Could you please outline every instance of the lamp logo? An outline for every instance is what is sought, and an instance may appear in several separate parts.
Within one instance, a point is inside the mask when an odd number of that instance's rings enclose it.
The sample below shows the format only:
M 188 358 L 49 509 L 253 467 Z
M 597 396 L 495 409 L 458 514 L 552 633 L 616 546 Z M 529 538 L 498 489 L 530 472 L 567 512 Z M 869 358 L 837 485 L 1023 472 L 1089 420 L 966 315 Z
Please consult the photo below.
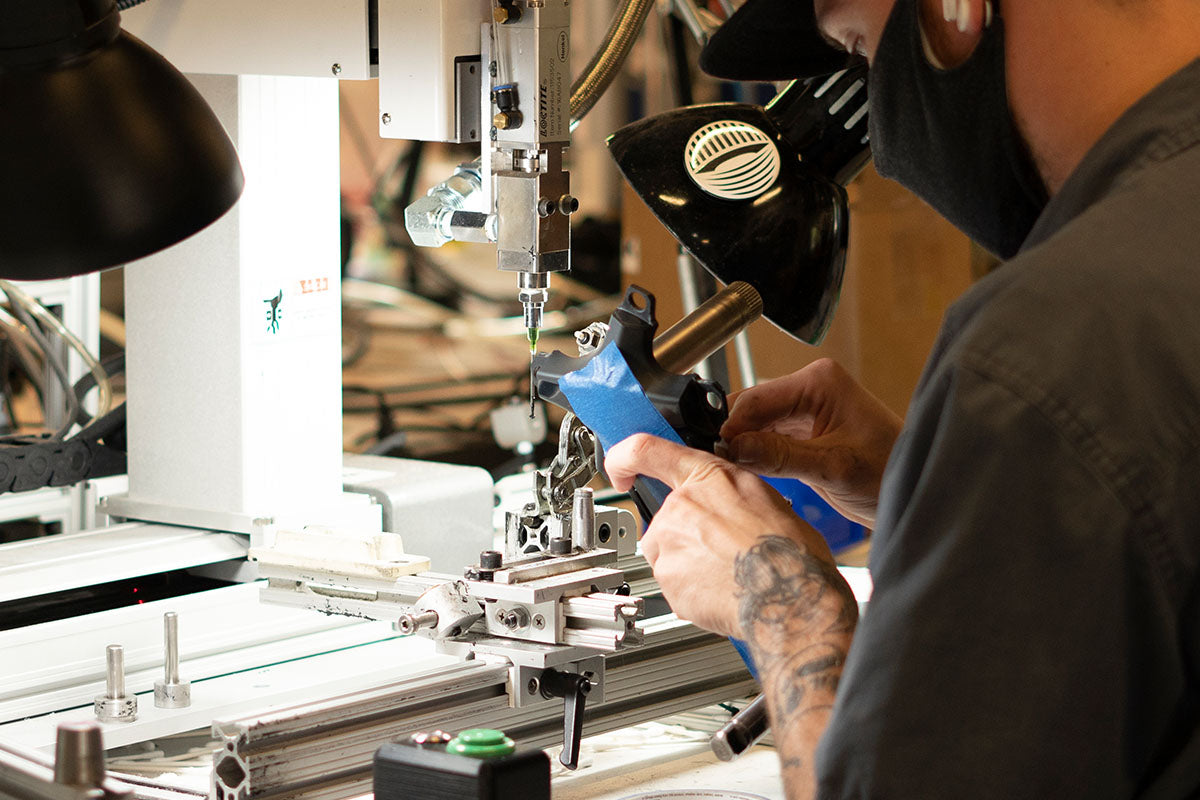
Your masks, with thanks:
M 781 161 L 778 149 L 774 143 L 763 131 L 747 123 L 731 120 L 721 120 L 706 125 L 694 132 L 686 144 L 684 156 L 686 170 L 694 182 L 708 194 L 723 199 L 743 201 L 759 197 L 777 181 L 781 170 Z

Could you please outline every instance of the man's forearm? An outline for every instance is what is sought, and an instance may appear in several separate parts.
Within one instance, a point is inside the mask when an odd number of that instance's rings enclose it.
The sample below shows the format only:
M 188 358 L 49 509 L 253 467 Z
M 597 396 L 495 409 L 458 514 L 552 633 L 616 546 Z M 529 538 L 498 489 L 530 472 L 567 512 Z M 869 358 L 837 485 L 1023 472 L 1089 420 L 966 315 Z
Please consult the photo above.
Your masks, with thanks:
M 857 620 L 857 602 L 835 566 L 813 554 L 791 538 L 769 535 L 737 559 L 735 576 L 739 589 L 740 624 L 754 657 L 768 705 L 788 797 L 793 799 L 814 797 L 816 787 L 814 757 L 816 746 L 827 724 Z

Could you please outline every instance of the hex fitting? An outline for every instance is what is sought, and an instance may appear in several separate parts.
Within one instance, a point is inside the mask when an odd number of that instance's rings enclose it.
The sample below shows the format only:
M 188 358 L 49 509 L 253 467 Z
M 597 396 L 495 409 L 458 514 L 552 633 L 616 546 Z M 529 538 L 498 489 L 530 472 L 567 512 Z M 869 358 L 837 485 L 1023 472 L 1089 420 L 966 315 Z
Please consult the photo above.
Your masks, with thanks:
M 452 229 L 454 212 L 471 211 L 482 191 L 481 164 L 477 161 L 469 164 L 460 164 L 450 178 L 430 189 L 426 196 L 415 201 L 405 209 L 405 226 L 415 245 L 425 247 L 438 247 L 455 239 Z M 488 215 L 480 210 L 479 217 L 486 222 Z M 481 235 L 487 233 L 486 227 Z

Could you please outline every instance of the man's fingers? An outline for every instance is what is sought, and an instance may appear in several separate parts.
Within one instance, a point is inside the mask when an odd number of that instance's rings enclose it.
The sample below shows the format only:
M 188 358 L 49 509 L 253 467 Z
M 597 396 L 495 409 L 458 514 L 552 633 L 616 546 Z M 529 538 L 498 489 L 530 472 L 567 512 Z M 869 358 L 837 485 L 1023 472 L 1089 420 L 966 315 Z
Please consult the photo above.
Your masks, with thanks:
M 802 400 L 797 394 L 795 387 L 785 384 L 782 378 L 737 393 L 730 404 L 730 413 L 721 430 L 721 435 L 724 440 L 729 441 L 743 433 L 762 430 L 772 423 L 795 415 Z
M 659 479 L 674 490 L 697 470 L 720 460 L 714 455 L 646 434 L 635 434 L 615 445 L 606 455 L 605 468 L 614 487 L 622 491 L 628 491 L 637 476 Z
M 746 433 L 734 439 L 729 445 L 730 458 L 739 466 L 752 471 L 773 476 L 798 478 L 803 480 L 826 479 L 836 471 L 837 465 L 831 462 L 841 458 L 840 451 L 845 448 L 832 449 L 819 442 L 812 440 L 801 441 L 790 437 L 772 433 Z
M 652 569 L 659 555 L 659 549 L 657 540 L 652 531 L 648 531 L 642 537 L 640 543 L 642 554 Z

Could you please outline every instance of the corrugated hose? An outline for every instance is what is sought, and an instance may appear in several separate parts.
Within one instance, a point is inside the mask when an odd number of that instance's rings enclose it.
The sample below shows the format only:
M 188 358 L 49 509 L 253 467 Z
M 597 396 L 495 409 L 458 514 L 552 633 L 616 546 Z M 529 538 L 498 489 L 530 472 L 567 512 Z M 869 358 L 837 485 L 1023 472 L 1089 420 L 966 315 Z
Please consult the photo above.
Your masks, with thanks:
M 574 129 L 607 89 L 623 65 L 644 25 L 655 0 L 622 0 L 600 46 L 583 72 L 572 85 L 569 104 L 570 128 Z

